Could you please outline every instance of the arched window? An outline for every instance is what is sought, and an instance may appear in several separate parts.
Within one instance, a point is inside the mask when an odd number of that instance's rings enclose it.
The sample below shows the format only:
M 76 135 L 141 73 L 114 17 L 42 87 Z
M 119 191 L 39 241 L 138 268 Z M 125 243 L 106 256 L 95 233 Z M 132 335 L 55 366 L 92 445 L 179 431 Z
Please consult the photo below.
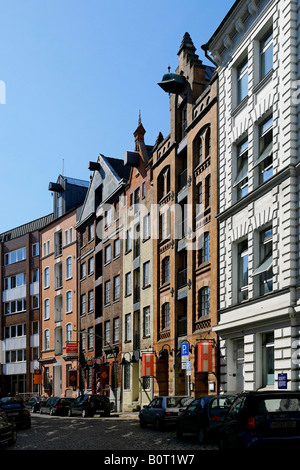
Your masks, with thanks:
M 210 156 L 211 146 L 211 135 L 210 126 L 209 126 L 206 131 L 205 134 L 205 158 L 208 158 L 206 157 Z
M 201 264 L 209 261 L 209 250 L 210 236 L 209 232 L 205 232 L 201 237 L 200 242 L 199 260 L 199 264 Z
M 50 333 L 49 329 L 46 329 L 44 332 L 44 350 L 49 350 L 50 348 Z
M 168 256 L 164 258 L 162 262 L 162 284 L 166 283 L 170 281 L 170 257 Z
M 50 301 L 49 299 L 45 299 L 44 302 L 44 320 L 46 320 L 50 318 Z
M 169 329 L 170 327 L 170 306 L 169 302 L 167 302 L 162 305 L 162 329 Z
M 199 317 L 207 316 L 209 315 L 210 293 L 209 288 L 208 286 L 204 286 L 199 292 L 199 306 L 198 304 L 199 310 Z
M 66 342 L 72 342 L 72 323 L 68 323 L 66 326 Z
M 68 279 L 72 277 L 72 258 L 71 256 L 66 259 L 66 279 Z
M 72 292 L 71 290 L 66 292 L 66 313 L 68 313 L 72 311 Z

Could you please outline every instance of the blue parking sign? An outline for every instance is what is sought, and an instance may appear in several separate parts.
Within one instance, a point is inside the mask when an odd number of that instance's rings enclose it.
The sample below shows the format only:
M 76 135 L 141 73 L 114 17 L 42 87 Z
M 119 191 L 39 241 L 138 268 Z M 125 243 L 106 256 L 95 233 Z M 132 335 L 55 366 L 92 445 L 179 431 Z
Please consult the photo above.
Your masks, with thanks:
M 181 355 L 184 356 L 188 356 L 189 354 L 189 344 L 185 342 L 181 343 Z

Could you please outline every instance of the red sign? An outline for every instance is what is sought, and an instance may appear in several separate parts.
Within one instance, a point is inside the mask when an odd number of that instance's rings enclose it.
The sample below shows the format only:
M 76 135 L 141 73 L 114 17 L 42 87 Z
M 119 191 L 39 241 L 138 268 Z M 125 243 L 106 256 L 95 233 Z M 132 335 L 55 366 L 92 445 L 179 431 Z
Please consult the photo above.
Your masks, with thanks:
M 143 377 L 148 376 L 154 376 L 154 353 L 143 353 L 142 356 L 142 375 Z
M 72 343 L 66 343 L 66 354 L 75 355 L 79 354 L 78 353 L 78 343 L 74 342 Z
M 42 375 L 41 370 L 34 370 L 34 384 L 42 384 Z
M 209 341 L 201 342 L 197 343 L 198 354 L 197 371 L 200 372 L 211 372 L 213 369 L 213 343 Z

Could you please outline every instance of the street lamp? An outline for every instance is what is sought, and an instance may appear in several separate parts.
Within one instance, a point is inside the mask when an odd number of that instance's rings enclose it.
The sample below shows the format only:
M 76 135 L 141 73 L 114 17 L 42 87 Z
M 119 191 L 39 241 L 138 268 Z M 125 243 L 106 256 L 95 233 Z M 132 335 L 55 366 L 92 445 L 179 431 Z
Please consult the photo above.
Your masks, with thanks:
M 138 362 L 134 355 L 135 354 L 133 354 L 128 362 L 125 358 L 126 353 L 127 354 L 131 354 L 128 352 L 124 352 L 123 355 L 121 362 L 121 365 L 124 366 L 127 364 L 132 363 L 136 363 Z
M 160 360 L 165 358 L 164 348 L 167 347 L 169 348 L 169 352 L 170 356 L 174 356 L 173 355 L 170 345 L 169 347 L 169 344 L 165 344 L 161 347 L 163 348 L 159 351 L 159 354 L 158 359 Z

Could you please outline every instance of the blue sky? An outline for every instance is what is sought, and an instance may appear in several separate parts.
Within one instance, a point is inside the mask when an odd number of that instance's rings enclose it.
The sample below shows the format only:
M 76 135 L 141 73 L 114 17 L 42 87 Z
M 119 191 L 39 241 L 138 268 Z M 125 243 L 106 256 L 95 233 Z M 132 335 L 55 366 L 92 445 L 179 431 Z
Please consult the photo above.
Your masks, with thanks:
M 177 55 L 184 33 L 189 31 L 200 58 L 205 64 L 212 65 L 204 56 L 201 45 L 207 42 L 232 5 L 234 0 L 118 0 L 1 0 L 0 41 L 0 83 L 5 85 L 5 104 L 0 103 L 0 162 L 1 166 L 0 197 L 0 233 L 52 212 L 52 198 L 47 184 L 57 179 L 63 168 L 66 176 L 89 180 L 88 161 L 96 161 L 99 152 L 110 157 L 123 158 L 125 150 L 134 150 L 133 133 L 137 127 L 139 111 L 146 131 L 145 142 L 152 146 L 159 132 L 166 136 L 169 132 L 170 121 L 168 96 L 157 84 L 170 66 L 173 72 L 179 63 Z

